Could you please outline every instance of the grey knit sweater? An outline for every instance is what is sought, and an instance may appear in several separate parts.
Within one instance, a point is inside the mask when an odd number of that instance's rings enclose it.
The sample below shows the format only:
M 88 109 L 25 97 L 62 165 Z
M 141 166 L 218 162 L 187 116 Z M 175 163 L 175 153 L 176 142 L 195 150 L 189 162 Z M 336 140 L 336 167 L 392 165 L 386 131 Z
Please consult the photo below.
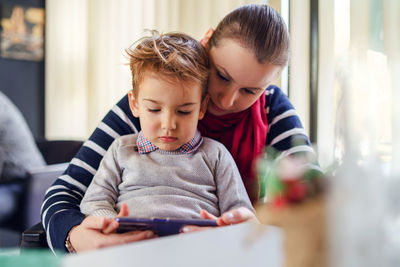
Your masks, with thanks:
M 228 150 L 221 143 L 203 136 L 203 142 L 196 152 L 188 154 L 172 151 L 157 150 L 147 154 L 139 154 L 136 146 L 137 134 L 119 137 L 112 144 L 101 162 L 98 170 L 86 192 L 80 206 L 83 214 L 113 217 L 117 215 L 121 203 L 128 203 L 130 216 L 139 217 L 150 217 L 188 219 L 200 218 L 199 213 L 202 208 L 214 215 L 219 216 L 224 212 L 237 207 L 246 207 L 251 210 L 253 209 L 236 165 Z

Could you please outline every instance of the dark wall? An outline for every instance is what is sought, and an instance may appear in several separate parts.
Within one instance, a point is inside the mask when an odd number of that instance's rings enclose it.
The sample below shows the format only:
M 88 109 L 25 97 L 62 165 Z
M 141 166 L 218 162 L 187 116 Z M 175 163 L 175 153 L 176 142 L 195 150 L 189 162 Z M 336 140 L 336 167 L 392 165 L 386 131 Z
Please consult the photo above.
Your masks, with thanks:
M 33 61 L 2 58 L 0 55 L 0 90 L 7 95 L 16 106 L 20 109 L 26 120 L 31 130 L 35 137 L 44 137 L 44 74 L 44 61 Z M 45 7 L 45 0 L 0 0 L 0 17 L 1 15 L 1 4 L 7 4 L 37 7 Z

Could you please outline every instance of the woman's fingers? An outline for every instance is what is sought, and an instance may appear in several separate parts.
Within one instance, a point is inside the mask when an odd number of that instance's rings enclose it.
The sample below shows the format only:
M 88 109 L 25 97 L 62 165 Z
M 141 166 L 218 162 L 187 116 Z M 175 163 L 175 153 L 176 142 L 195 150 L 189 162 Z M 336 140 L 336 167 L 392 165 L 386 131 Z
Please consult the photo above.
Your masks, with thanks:
M 139 241 L 155 237 L 154 233 L 151 231 L 136 231 L 134 232 L 129 232 L 121 234 L 114 234 L 104 235 L 102 236 L 98 247 L 101 248 L 101 247 L 105 247 L 130 243 Z
M 104 247 L 128 243 L 142 240 L 151 238 L 155 236 L 153 232 L 149 231 L 142 231 L 130 232 L 122 234 L 103 234 L 102 230 L 106 228 L 112 221 L 111 219 L 103 217 L 88 216 L 88 217 L 84 219 L 80 225 L 78 225 L 71 229 L 70 234 L 70 241 L 74 249 L 79 252 L 96 249 Z

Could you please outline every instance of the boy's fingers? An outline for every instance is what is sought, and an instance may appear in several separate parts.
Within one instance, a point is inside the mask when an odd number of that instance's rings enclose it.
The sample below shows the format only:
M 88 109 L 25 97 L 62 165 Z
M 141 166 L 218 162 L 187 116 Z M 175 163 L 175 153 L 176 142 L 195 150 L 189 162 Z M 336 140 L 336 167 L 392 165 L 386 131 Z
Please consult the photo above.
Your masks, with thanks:
M 254 213 L 249 210 L 250 209 L 240 207 L 242 208 L 235 209 L 227 212 L 223 214 L 222 215 L 217 221 L 218 225 L 222 225 L 235 224 L 250 220 L 255 218 L 255 217 Z
M 126 203 L 122 203 L 119 214 L 118 213 L 118 217 L 130 216 L 129 215 L 129 209 L 127 204 Z
M 104 229 L 101 231 L 105 234 L 108 234 L 116 231 L 119 225 L 117 221 L 113 220 L 112 220 L 110 224 L 108 224 L 108 226 Z
M 212 229 L 215 227 L 209 227 L 189 225 L 185 225 L 184 228 L 183 226 L 180 232 L 183 233 L 188 233 L 202 231 Z
M 104 229 L 110 224 L 111 220 L 110 218 L 97 216 L 88 216 L 82 221 L 81 225 L 86 228 L 99 230 Z
M 219 218 L 211 214 L 205 210 L 201 210 L 200 213 L 200 217 L 203 219 L 209 219 L 216 220 Z

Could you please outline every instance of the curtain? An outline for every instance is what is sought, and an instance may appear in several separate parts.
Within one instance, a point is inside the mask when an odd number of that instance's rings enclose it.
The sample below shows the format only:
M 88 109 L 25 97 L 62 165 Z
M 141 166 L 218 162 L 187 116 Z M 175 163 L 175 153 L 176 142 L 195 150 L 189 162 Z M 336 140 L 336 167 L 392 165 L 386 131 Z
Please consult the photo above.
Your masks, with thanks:
M 194 0 L 47 0 L 46 5 L 46 22 L 45 113 L 45 136 L 50 139 L 86 139 L 111 107 L 131 89 L 131 79 L 124 51 L 135 41 L 145 35 L 145 29 L 155 29 L 161 32 L 176 31 L 182 31 L 198 39 L 211 27 L 215 27 L 222 17 L 238 6 L 249 3 L 261 3 L 266 1 L 222 0 L 215 1 L 209 0 L 198 1 Z

